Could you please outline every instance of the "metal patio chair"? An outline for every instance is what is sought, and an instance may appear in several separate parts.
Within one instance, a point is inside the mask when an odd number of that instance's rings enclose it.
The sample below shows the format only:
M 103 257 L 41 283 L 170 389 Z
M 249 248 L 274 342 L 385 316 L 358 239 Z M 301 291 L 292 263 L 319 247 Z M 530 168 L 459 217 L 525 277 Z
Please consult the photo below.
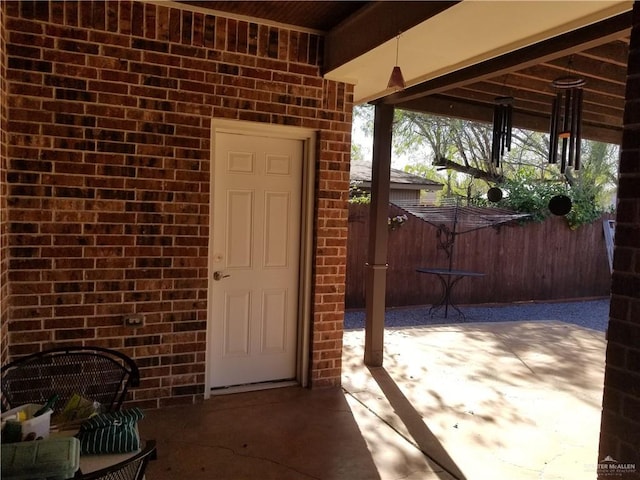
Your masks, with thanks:
M 120 352 L 106 348 L 77 346 L 56 348 L 21 357 L 1 367 L 0 366 L 2 399 L 2 411 L 29 403 L 44 404 L 55 395 L 59 396 L 53 407 L 54 414 L 59 412 L 73 395 L 77 394 L 87 399 L 99 402 L 105 411 L 119 410 L 126 397 L 129 388 L 139 385 L 139 369 L 133 360 Z

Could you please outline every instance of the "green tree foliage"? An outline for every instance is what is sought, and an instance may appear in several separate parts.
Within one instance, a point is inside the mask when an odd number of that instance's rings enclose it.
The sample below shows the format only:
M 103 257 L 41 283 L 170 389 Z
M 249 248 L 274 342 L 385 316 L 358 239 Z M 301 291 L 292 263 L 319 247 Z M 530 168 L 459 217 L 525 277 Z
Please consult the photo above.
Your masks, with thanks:
M 531 215 L 530 219 L 534 221 L 542 221 L 550 215 L 548 208 L 548 204 L 551 198 L 556 195 L 568 195 L 567 188 L 557 182 L 541 181 L 538 177 L 539 174 L 535 168 L 524 166 L 514 175 L 506 180 L 500 187 L 505 193 L 504 198 L 498 202 L 497 206 L 504 208 Z
M 352 181 L 350 183 L 349 202 L 356 204 L 369 204 L 371 200 L 370 193 L 365 191 L 360 188 L 359 182 Z
M 365 153 L 363 148 L 362 145 L 356 143 L 352 143 L 351 148 L 351 160 L 354 161 L 363 161 L 365 158 Z

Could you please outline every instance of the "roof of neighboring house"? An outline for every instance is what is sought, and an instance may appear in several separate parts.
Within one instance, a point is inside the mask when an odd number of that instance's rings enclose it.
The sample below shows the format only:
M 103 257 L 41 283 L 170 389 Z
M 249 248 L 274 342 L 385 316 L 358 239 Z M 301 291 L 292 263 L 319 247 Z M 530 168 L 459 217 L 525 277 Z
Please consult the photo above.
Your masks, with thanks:
M 390 186 L 395 189 L 432 190 L 442 189 L 443 184 L 412 174 L 397 169 L 391 168 L 390 175 Z M 370 186 L 371 181 L 372 163 L 364 161 L 352 161 L 350 169 L 350 180 L 360 182 L 365 186 Z

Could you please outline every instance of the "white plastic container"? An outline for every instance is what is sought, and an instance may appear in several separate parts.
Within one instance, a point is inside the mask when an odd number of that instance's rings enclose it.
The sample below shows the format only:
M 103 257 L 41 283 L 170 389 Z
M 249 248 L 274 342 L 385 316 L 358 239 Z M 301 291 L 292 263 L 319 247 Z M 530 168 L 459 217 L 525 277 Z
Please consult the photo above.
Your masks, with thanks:
M 24 441 L 32 432 L 35 436 L 32 440 L 39 439 L 43 439 L 49 436 L 52 410 L 50 410 L 39 416 L 34 418 L 33 414 L 43 407 L 42 405 L 32 404 L 26 404 L 19 407 L 14 408 L 2 414 L 2 422 L 4 426 L 5 421 L 17 419 L 19 412 L 24 412 L 26 415 L 26 420 L 21 420 L 22 434 L 22 440 Z

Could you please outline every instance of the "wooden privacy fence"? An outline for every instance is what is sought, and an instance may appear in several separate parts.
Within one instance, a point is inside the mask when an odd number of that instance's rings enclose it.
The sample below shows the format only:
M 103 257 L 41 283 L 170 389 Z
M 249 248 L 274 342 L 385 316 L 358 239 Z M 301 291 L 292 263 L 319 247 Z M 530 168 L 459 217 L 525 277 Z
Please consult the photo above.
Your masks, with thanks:
M 554 217 L 540 223 L 510 224 L 461 234 L 456 237 L 453 255 L 453 269 L 466 270 L 485 273 L 484 277 L 462 279 L 455 287 L 452 298 L 456 304 L 508 303 L 520 301 L 569 299 L 608 296 L 611 282 L 602 220 L 571 231 L 563 217 Z M 420 219 L 409 214 L 408 221 L 395 230 L 389 231 L 386 306 L 402 306 L 432 304 L 440 297 L 440 283 L 435 276 L 416 273 L 415 269 L 419 267 L 449 268 L 446 253 L 438 247 L 437 228 Z M 365 281 L 369 228 L 369 205 L 351 204 L 349 208 L 349 230 L 347 264 L 346 308 L 362 308 L 365 304 Z M 389 215 L 394 216 L 405 212 L 390 204 Z

